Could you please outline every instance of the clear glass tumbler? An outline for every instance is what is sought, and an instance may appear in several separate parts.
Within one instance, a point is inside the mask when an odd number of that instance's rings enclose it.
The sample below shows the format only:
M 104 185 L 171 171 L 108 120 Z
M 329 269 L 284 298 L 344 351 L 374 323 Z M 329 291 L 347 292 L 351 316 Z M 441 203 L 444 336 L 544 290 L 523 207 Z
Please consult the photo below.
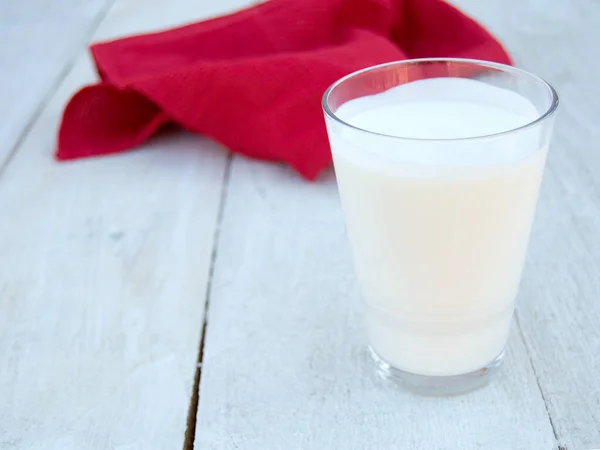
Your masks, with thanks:
M 489 62 L 463 59 L 423 59 L 388 63 L 352 73 L 333 84 L 323 96 L 323 106 L 339 190 L 358 280 L 366 303 L 366 319 L 371 351 L 379 374 L 422 394 L 445 395 L 469 391 L 484 385 L 501 364 L 507 342 L 558 101 L 557 92 L 543 79 L 517 68 Z

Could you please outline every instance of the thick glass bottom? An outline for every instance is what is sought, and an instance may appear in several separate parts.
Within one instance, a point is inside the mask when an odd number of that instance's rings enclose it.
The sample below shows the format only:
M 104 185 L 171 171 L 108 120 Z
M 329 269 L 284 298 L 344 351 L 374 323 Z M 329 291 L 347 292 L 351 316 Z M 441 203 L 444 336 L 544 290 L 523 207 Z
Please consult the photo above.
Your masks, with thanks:
M 500 367 L 504 358 L 504 351 L 486 366 L 472 372 L 458 375 L 446 376 L 432 376 L 416 374 L 404 371 L 394 367 L 389 364 L 384 360 L 369 346 L 370 353 L 375 363 L 377 375 L 384 381 L 398 385 L 420 395 L 431 396 L 445 396 L 462 394 L 476 390 L 488 384 Z

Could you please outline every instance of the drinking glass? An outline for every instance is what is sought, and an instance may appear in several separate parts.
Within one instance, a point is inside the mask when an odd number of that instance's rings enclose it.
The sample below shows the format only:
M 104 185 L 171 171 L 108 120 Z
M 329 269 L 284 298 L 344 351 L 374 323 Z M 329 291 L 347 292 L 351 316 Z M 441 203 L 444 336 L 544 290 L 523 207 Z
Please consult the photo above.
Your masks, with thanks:
M 507 342 L 558 101 L 557 93 L 548 83 L 533 74 L 511 66 L 477 60 L 436 58 L 392 62 L 360 70 L 335 82 L 325 93 L 322 103 L 356 275 L 365 301 L 369 346 L 378 374 L 422 394 L 445 395 L 470 391 L 487 383 L 502 363 Z M 388 106 L 402 106 L 405 115 L 394 116 L 394 110 L 380 116 L 383 121 L 400 124 L 421 108 L 450 107 L 448 119 L 473 131 L 466 137 L 435 138 L 435 128 L 443 122 L 417 124 L 434 136 L 405 135 L 389 130 L 382 132 L 378 123 L 364 127 L 352 119 L 383 102 L 381 94 L 386 94 Z M 452 105 L 475 105 L 521 114 L 521 108 L 530 108 L 528 119 L 517 127 L 490 133 L 486 121 L 472 122 Z M 441 89 L 434 83 L 441 78 L 448 78 L 462 89 Z M 468 80 L 477 80 L 472 89 L 463 87 Z

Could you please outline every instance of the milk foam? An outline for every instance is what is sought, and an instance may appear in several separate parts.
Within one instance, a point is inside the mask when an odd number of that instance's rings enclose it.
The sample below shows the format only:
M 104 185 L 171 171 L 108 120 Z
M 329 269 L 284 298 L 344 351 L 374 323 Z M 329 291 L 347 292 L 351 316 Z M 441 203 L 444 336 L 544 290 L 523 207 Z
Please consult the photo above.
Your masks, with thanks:
M 493 164 L 525 158 L 531 149 L 530 141 L 536 141 L 538 130 L 521 131 L 518 140 L 510 137 L 500 143 L 494 142 L 493 135 L 521 128 L 535 121 L 539 116 L 539 112 L 529 100 L 515 92 L 490 85 L 476 80 L 461 78 L 432 78 L 400 85 L 378 94 L 352 100 L 342 105 L 336 112 L 337 116 L 354 127 L 371 132 L 389 136 L 370 152 L 401 162 L 452 165 Z M 344 136 L 350 143 L 359 147 L 367 147 L 371 137 L 349 127 L 344 132 Z M 478 137 L 487 141 L 483 148 L 473 143 L 455 142 L 439 146 L 434 140 L 458 140 Z M 411 142 L 396 138 L 427 140 L 434 141 L 421 143 L 418 148 L 411 146 Z

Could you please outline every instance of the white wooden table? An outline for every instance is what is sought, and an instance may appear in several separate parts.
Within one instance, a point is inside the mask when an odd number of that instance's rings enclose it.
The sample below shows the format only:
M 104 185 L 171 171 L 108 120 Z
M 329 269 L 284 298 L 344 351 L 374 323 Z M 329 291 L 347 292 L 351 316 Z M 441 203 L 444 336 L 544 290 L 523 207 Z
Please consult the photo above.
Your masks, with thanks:
M 34 0 L 22 1 L 0 0 L 0 369 L 0 450 L 324 449 L 491 450 L 600 449 L 600 2 L 593 0 L 454 0 L 502 38 L 520 66 L 542 75 L 558 87 L 562 102 L 520 295 L 520 304 L 505 366 L 498 380 L 484 390 L 456 398 L 422 398 L 384 387 L 371 376 L 360 309 L 334 178 L 331 171 L 311 185 L 281 166 L 233 157 L 217 145 L 190 134 L 156 140 L 139 152 L 57 165 L 51 157 L 59 115 L 69 95 L 95 77 L 85 49 L 88 42 L 205 18 L 244 6 L 248 0 Z

